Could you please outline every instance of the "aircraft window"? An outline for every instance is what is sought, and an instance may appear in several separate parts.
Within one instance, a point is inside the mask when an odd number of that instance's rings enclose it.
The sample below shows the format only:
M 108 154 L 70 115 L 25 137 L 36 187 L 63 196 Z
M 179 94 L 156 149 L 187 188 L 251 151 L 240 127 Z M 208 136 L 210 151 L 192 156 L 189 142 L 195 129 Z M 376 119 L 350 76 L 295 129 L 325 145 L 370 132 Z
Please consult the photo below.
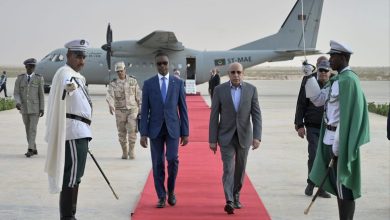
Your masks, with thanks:
M 45 56 L 42 60 L 51 60 L 51 59 L 53 55 L 54 54 L 49 54 Z
M 55 62 L 58 56 L 56 53 L 52 58 L 51 56 L 51 61 Z

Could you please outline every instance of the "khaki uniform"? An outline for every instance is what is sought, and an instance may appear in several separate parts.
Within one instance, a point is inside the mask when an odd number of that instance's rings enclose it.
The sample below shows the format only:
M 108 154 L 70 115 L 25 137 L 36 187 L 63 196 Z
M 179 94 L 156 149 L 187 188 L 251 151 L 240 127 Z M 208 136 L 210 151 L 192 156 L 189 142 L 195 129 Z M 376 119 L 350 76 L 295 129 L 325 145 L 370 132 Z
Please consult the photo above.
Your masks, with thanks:
M 38 120 L 39 120 L 39 112 L 44 110 L 44 80 L 42 76 L 34 73 L 30 75 L 30 80 L 28 80 L 28 75 L 25 73 L 18 76 L 15 82 L 14 93 L 14 97 L 17 104 L 21 104 L 21 108 L 20 112 L 22 116 L 25 127 L 28 144 L 28 149 L 37 150 L 35 141 L 36 137 Z
M 106 99 L 110 107 L 114 107 L 115 111 L 116 121 L 119 141 L 121 145 L 123 153 L 122 159 L 127 159 L 128 155 L 132 160 L 134 157 L 134 147 L 136 139 L 137 131 L 137 116 L 140 110 L 141 102 L 141 91 L 135 78 L 126 75 L 126 78 L 123 80 L 118 79 L 114 79 L 110 84 L 107 92 Z M 129 142 L 129 148 L 128 146 L 127 142 Z

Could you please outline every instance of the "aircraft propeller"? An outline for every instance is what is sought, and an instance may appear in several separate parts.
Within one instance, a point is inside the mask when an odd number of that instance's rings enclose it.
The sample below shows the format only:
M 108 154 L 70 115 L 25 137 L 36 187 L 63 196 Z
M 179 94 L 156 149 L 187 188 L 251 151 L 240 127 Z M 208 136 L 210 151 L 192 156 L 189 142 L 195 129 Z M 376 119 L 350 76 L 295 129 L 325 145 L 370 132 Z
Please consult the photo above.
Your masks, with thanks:
M 112 38 L 112 30 L 109 23 L 107 28 L 106 37 L 106 42 L 108 42 L 101 47 L 101 48 L 107 52 L 106 55 L 106 59 L 109 72 L 111 69 L 111 58 L 112 52 L 111 48 Z

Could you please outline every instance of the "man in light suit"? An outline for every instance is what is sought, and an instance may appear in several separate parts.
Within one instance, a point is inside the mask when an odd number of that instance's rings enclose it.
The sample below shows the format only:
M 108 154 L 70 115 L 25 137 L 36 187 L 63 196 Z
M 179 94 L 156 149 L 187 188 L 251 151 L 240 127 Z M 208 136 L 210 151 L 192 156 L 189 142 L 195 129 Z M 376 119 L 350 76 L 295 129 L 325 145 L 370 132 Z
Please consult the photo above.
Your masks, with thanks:
M 40 117 L 44 116 L 44 79 L 41 75 L 34 73 L 35 68 L 37 60 L 33 58 L 31 58 L 24 61 L 25 68 L 27 73 L 19 74 L 15 82 L 14 91 L 14 96 L 16 104 L 16 108 L 20 111 L 25 127 L 26 135 L 28 143 L 28 148 L 25 154 L 26 157 L 30 157 L 38 154 L 36 143 L 37 125 Z
M 140 130 L 141 137 L 140 144 L 146 149 L 148 145 L 147 137 L 151 143 L 151 151 L 154 182 L 156 191 L 158 198 L 157 208 L 161 208 L 165 207 L 166 194 L 168 190 L 168 203 L 173 207 L 176 203 L 176 196 L 174 192 L 175 186 L 175 182 L 178 171 L 178 151 L 179 139 L 182 146 L 188 144 L 189 129 L 189 125 L 185 98 L 184 81 L 177 78 L 169 74 L 169 59 L 167 54 L 162 53 L 158 53 L 155 57 L 156 66 L 158 71 L 158 74 L 145 81 L 143 86 L 142 95 L 142 100 Z M 166 151 L 166 159 L 168 163 L 168 172 L 167 191 L 164 185 L 165 179 L 165 159 L 164 152 Z M 164 151 L 164 144 L 166 147 Z
M 238 209 L 242 208 L 239 198 L 245 174 L 245 170 L 248 152 L 251 145 L 253 151 L 260 146 L 262 130 L 261 110 L 259 106 L 257 89 L 252 85 L 243 81 L 244 71 L 241 63 L 231 63 L 228 69 L 230 81 L 217 86 L 214 91 L 210 116 L 209 133 L 209 144 L 211 151 L 217 152 L 217 142 L 220 146 L 221 153 L 223 164 L 223 175 L 222 179 L 226 202 L 224 209 L 228 214 L 234 214 L 234 208 Z

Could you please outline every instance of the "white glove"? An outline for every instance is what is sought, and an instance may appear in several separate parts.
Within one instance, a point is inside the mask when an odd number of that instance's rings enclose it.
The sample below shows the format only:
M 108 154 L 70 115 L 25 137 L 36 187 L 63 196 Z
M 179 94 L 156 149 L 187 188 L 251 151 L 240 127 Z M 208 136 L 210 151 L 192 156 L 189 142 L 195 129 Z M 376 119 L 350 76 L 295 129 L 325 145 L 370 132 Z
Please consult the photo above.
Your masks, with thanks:
M 307 76 L 311 75 L 314 69 L 312 65 L 308 64 L 302 66 L 302 71 L 305 76 Z
M 65 87 L 65 89 L 67 92 L 71 92 L 75 90 L 75 88 L 76 90 L 78 86 L 77 85 L 75 82 L 68 82 Z

